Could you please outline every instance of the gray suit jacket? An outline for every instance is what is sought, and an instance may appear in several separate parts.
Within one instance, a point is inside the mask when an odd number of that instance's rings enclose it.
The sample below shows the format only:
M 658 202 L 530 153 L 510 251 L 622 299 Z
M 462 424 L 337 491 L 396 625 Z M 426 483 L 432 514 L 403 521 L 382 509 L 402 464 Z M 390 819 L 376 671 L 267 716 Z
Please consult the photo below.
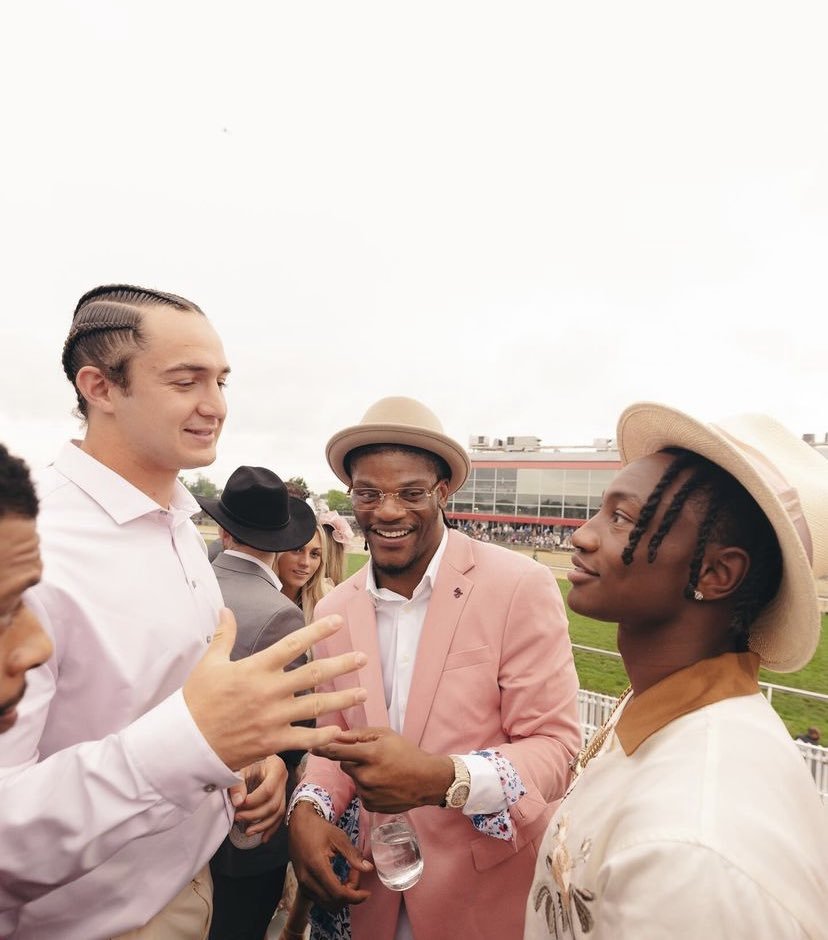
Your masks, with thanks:
M 267 647 L 305 624 L 301 610 L 281 593 L 274 583 L 255 561 L 244 559 L 221 552 L 212 563 L 219 584 L 225 605 L 231 609 L 237 621 L 237 637 L 230 659 L 237 660 Z
M 272 580 L 255 562 L 222 553 L 213 562 L 213 568 L 218 580 L 225 605 L 234 613 L 237 623 L 237 636 L 230 659 L 237 660 L 265 648 L 304 625 L 304 619 L 301 610 L 281 593 Z M 253 849 L 238 850 L 226 838 L 210 863 L 227 876 L 240 876 L 257 874 L 286 865 L 288 861 L 286 826 L 282 825 L 269 842 Z M 293 751 L 280 755 L 288 766 L 297 764 L 303 753 Z M 306 661 L 304 657 L 290 664 L 287 668 L 294 668 Z

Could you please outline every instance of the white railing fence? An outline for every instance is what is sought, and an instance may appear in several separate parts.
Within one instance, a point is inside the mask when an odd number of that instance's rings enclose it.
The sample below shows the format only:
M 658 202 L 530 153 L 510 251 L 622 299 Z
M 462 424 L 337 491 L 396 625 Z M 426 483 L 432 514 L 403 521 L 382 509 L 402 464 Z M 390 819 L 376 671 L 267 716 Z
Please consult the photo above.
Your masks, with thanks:
M 617 700 L 614 696 L 581 689 L 578 693 L 578 709 L 584 743 L 588 742 L 593 734 L 608 718 Z M 803 756 L 816 783 L 817 788 L 824 802 L 828 803 L 828 748 L 797 741 L 794 742 Z

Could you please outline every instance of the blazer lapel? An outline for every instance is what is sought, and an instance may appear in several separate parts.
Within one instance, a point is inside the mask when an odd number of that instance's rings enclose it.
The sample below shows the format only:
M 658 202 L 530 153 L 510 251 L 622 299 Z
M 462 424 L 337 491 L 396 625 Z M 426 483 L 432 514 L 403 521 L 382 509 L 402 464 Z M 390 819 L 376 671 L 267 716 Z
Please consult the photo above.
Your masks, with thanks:
M 418 647 L 402 735 L 419 745 L 428 717 L 459 620 L 474 584 L 464 575 L 474 564 L 469 539 L 450 530 L 449 539 L 432 592 Z
M 368 696 L 363 706 L 368 726 L 375 727 L 385 727 L 389 725 L 389 718 L 385 702 L 385 697 L 376 627 L 376 617 L 375 608 L 371 597 L 365 589 L 364 579 L 362 585 L 355 585 L 355 593 L 347 603 L 347 622 L 353 649 L 365 652 L 367 659 L 366 665 L 358 670 L 359 684 L 367 690 Z

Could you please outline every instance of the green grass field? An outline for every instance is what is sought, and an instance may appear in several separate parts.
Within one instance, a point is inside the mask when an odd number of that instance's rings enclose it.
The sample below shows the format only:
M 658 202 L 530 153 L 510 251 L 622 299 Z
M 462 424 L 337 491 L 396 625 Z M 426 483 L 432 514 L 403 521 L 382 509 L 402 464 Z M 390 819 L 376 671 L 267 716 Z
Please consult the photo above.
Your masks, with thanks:
M 581 687 L 593 691 L 617 695 L 627 686 L 628 680 L 621 661 L 597 654 L 575 651 L 575 661 Z M 810 725 L 816 725 L 828 733 L 828 704 L 785 693 L 773 692 L 772 702 L 792 735 L 800 734 Z M 828 693 L 828 641 L 826 637 L 828 615 L 823 615 L 823 633 L 820 645 L 812 661 L 800 672 L 788 674 L 778 674 L 762 670 L 760 680 L 794 688 L 807 689 L 824 694 Z M 568 610 L 572 643 L 606 650 L 617 650 L 615 625 L 596 621 Z M 347 556 L 348 576 L 360 569 L 367 559 L 367 555 L 351 554 Z M 571 586 L 567 580 L 560 578 L 558 582 L 565 599 Z

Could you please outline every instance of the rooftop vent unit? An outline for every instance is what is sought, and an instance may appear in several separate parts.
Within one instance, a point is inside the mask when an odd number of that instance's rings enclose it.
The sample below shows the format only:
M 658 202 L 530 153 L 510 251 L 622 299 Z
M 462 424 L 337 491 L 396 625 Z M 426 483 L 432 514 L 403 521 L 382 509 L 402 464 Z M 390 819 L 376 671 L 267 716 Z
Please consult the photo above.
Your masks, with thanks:
M 509 436 L 506 438 L 505 449 L 508 451 L 536 451 L 540 449 L 541 438 L 533 436 Z
M 480 448 L 489 448 L 489 439 L 487 436 L 477 435 L 471 435 L 469 438 L 469 448 L 473 450 Z

